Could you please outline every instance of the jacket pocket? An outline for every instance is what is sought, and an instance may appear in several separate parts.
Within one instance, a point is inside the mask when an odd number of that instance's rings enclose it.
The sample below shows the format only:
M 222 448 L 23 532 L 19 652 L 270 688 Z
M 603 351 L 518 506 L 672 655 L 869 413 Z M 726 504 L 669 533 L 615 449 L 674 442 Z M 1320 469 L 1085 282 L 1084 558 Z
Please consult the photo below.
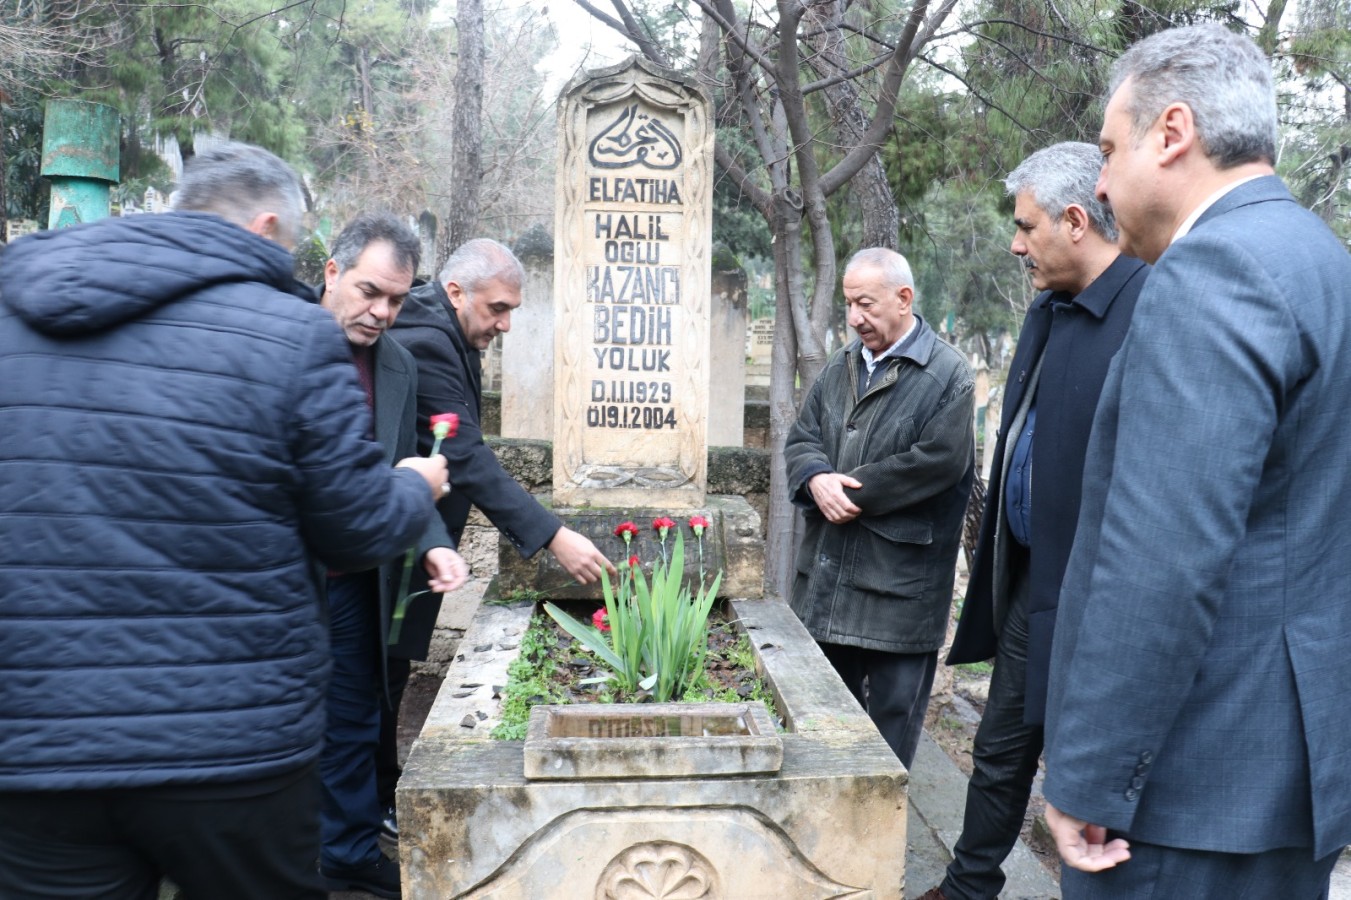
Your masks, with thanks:
M 816 564 L 822 530 L 826 526 L 820 513 L 813 510 L 807 514 L 802 536 L 799 542 L 795 557 L 795 567 L 797 572 L 808 576 Z
M 850 563 L 849 582 L 853 588 L 900 599 L 921 599 L 928 583 L 933 541 L 932 526 L 929 522 L 911 517 L 883 516 L 861 518 Z

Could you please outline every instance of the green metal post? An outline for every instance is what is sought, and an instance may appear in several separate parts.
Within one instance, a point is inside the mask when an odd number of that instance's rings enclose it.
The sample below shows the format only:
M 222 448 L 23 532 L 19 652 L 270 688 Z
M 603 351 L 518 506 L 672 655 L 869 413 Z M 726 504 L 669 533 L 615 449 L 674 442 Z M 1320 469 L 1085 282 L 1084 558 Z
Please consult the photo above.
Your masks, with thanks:
M 51 181 L 51 205 L 48 228 L 63 228 L 109 216 L 110 210 L 110 187 L 119 180 L 119 154 L 120 118 L 116 109 L 106 105 L 74 100 L 49 100 L 45 112 L 41 174 Z

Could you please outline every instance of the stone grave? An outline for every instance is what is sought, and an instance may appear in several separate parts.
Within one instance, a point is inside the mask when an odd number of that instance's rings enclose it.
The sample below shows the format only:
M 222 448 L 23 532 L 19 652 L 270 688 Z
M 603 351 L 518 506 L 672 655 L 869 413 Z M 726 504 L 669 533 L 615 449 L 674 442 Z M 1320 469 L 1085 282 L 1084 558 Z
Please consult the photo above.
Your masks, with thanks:
M 732 601 L 733 616 L 752 638 L 758 669 L 770 683 L 786 727 L 775 742 L 762 740 L 765 722 L 735 734 L 690 737 L 691 748 L 665 752 L 654 735 L 667 720 L 661 707 L 611 704 L 610 722 L 587 727 L 598 736 L 566 738 L 532 748 L 530 742 L 490 740 L 498 716 L 496 698 L 533 609 L 530 605 L 480 607 L 410 756 L 398 789 L 403 895 L 407 900 L 603 900 L 633 897 L 684 897 L 702 900 L 811 900 L 847 897 L 902 900 L 907 826 L 906 772 L 785 603 L 762 601 Z M 729 771 L 715 756 L 719 750 L 746 755 L 748 767 Z M 660 757 L 650 771 L 624 763 L 630 751 L 641 758 Z M 707 706 L 685 705 L 693 716 L 705 714 Z M 741 718 L 743 707 L 730 704 L 731 715 Z
M 757 671 L 769 682 L 785 727 L 780 734 L 753 704 L 674 709 L 626 704 L 568 712 L 538 710 L 527 741 L 490 741 L 500 695 L 535 602 L 480 605 L 404 769 L 397 793 L 403 894 L 407 900 L 674 897 L 738 900 L 856 896 L 900 900 L 903 887 L 908 775 L 786 603 L 743 598 L 762 594 L 765 542 L 758 514 L 742 496 L 706 495 L 710 379 L 712 107 L 694 81 L 635 59 L 575 80 L 560 99 L 560 150 L 554 265 L 554 429 L 552 497 L 556 514 L 616 560 L 635 554 L 646 569 L 656 557 L 651 519 L 669 514 L 684 534 L 686 573 L 700 575 L 698 549 L 685 520 L 693 512 L 707 517 L 702 565 L 721 573 L 727 616 L 749 637 Z M 502 542 L 497 595 L 527 587 L 532 598 L 595 597 L 598 588 L 578 588 L 545 552 L 526 562 Z M 744 323 L 719 323 L 726 354 L 743 354 Z M 613 535 L 623 520 L 636 522 L 641 533 L 626 545 Z

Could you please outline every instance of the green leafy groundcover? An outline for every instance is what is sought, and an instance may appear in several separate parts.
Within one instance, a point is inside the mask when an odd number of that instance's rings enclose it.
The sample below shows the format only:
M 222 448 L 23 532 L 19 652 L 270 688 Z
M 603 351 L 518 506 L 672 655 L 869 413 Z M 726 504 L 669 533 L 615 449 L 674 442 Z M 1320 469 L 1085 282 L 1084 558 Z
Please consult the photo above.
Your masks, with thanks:
M 608 682 L 593 682 L 608 671 L 599 660 L 546 615 L 536 614 L 522 639 L 520 654 L 510 667 L 508 682 L 502 693 L 501 720 L 490 736 L 499 740 L 524 740 L 531 706 L 541 704 L 643 702 L 649 698 L 649 691 L 620 693 Z M 679 699 L 684 702 L 735 702 L 747 700 L 763 700 L 777 724 L 780 720 L 768 685 L 756 674 L 753 651 L 746 635 L 738 631 L 721 610 L 715 609 L 709 620 L 708 650 L 703 672 Z

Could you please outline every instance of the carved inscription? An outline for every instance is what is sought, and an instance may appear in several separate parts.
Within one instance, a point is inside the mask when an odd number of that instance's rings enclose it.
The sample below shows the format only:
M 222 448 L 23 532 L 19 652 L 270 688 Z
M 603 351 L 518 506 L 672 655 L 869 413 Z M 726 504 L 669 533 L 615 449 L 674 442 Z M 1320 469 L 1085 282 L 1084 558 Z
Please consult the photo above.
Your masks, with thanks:
M 711 284 L 710 250 L 713 143 L 710 100 L 693 82 L 636 59 L 575 80 L 560 100 L 560 161 L 556 215 L 554 501 L 563 506 L 657 506 L 667 509 L 693 509 L 703 504 L 707 473 Z
M 672 354 L 682 314 L 682 192 L 679 178 L 599 174 L 588 176 L 584 235 L 589 243 L 585 273 L 593 368 L 584 420 L 587 428 L 609 430 L 674 431 L 678 420 L 672 381 L 674 374 Z M 635 102 L 626 107 L 591 143 L 588 162 L 597 169 L 676 169 L 684 154 L 676 134 Z

